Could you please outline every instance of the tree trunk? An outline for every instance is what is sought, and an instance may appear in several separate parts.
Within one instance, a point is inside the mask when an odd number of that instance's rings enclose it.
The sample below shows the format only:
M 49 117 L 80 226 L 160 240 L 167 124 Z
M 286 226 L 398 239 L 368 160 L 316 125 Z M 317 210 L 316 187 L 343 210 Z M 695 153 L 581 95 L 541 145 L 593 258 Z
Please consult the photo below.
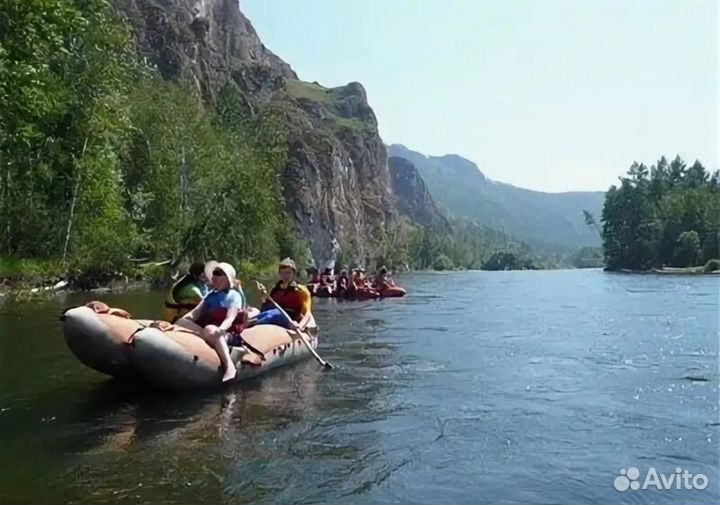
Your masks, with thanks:
M 66 261 L 68 248 L 75 216 L 75 210 L 79 193 L 82 176 L 82 172 L 79 172 L 77 176 L 73 190 L 70 209 L 63 250 L 62 259 L 62 264 L 65 274 L 67 274 L 67 265 Z M 85 139 L 81 155 L 80 162 L 83 161 L 86 151 L 89 138 L 89 134 Z
M 11 225 L 10 214 L 11 216 L 10 208 L 11 206 L 10 189 L 11 178 L 10 165 L 8 164 L 5 169 L 3 184 L 3 192 L 4 214 L 3 218 L 5 219 L 6 253 L 9 258 L 12 254 L 11 235 Z

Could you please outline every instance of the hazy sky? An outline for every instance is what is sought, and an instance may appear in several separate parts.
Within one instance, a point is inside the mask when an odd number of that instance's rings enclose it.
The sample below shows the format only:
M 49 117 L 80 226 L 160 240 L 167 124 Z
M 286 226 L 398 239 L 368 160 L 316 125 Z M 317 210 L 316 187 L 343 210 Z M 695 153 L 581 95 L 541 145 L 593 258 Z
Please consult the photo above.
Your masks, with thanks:
M 650 164 L 662 154 L 700 160 L 709 168 L 718 169 L 719 8 L 717 0 L 382 0 L 240 0 L 241 9 L 249 17 L 266 46 L 289 63 L 302 79 L 332 87 L 356 80 L 365 86 L 385 143 L 400 143 L 427 154 L 458 153 L 476 162 L 490 178 L 529 188 L 551 191 L 574 190 L 605 190 L 635 160 Z

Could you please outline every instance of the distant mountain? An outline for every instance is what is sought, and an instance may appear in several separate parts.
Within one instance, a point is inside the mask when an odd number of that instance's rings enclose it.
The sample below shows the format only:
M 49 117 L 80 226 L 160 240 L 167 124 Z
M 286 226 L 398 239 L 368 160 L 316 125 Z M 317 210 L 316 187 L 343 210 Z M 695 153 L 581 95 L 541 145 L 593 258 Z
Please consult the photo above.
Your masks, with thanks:
M 491 180 L 482 173 L 475 163 L 458 155 L 430 156 L 411 150 L 402 145 L 389 145 L 388 152 L 389 156 L 404 158 L 417 167 L 434 199 L 452 215 L 477 219 L 480 223 L 499 229 L 528 243 L 541 253 L 562 253 L 585 246 L 600 246 L 600 239 L 596 230 L 587 226 L 584 221 L 583 210 L 588 210 L 599 218 L 604 200 L 604 192 L 579 192 L 549 193 L 530 190 Z

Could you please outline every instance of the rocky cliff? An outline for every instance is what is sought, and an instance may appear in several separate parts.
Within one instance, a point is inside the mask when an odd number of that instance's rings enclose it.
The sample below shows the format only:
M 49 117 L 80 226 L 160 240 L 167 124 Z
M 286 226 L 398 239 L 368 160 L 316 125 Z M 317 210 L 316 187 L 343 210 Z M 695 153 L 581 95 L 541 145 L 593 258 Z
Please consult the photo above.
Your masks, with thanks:
M 290 66 L 264 47 L 248 19 L 240 11 L 237 0 L 113 0 L 115 7 L 127 17 L 133 31 L 138 53 L 155 66 L 165 78 L 192 83 L 210 104 L 219 90 L 227 86 L 235 88 L 246 101 L 249 118 L 269 107 L 281 114 L 287 127 L 289 148 L 283 181 L 287 211 L 294 218 L 301 236 L 309 240 L 314 256 L 321 257 L 331 249 L 334 239 L 351 248 L 353 253 L 363 256 L 374 253 L 384 236 L 384 230 L 398 219 L 395 196 L 391 193 L 386 149 L 378 134 L 376 119 L 362 86 L 356 82 L 332 90 L 316 84 L 299 81 Z
M 447 231 L 450 226 L 448 220 L 436 206 L 428 190 L 422 177 L 415 166 L 409 161 L 400 157 L 389 157 L 388 164 L 391 176 L 392 189 L 397 199 L 399 212 L 414 222 L 435 230 Z
M 249 104 L 256 108 L 269 101 L 274 92 L 283 87 L 286 79 L 297 79 L 296 75 L 289 65 L 264 47 L 250 22 L 240 11 L 237 0 L 111 0 L 116 9 L 128 19 L 134 36 L 138 53 L 159 70 L 165 79 L 190 81 L 200 90 L 203 96 L 211 100 L 215 97 L 216 91 L 227 84 L 235 85 L 245 96 Z

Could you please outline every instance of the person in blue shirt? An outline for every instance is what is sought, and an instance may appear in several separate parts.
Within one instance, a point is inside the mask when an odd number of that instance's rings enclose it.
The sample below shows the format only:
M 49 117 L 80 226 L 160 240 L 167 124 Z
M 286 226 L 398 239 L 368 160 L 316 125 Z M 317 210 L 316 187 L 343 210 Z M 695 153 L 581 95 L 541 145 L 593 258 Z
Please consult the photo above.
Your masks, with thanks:
M 178 320 L 176 324 L 197 332 L 216 350 L 224 369 L 223 382 L 231 380 L 236 376 L 236 368 L 230 357 L 229 345 L 241 341 L 240 334 L 246 321 L 244 296 L 236 281 L 236 271 L 229 263 L 219 263 L 212 272 L 212 285 L 214 289 L 204 298 L 200 304 L 187 314 Z

